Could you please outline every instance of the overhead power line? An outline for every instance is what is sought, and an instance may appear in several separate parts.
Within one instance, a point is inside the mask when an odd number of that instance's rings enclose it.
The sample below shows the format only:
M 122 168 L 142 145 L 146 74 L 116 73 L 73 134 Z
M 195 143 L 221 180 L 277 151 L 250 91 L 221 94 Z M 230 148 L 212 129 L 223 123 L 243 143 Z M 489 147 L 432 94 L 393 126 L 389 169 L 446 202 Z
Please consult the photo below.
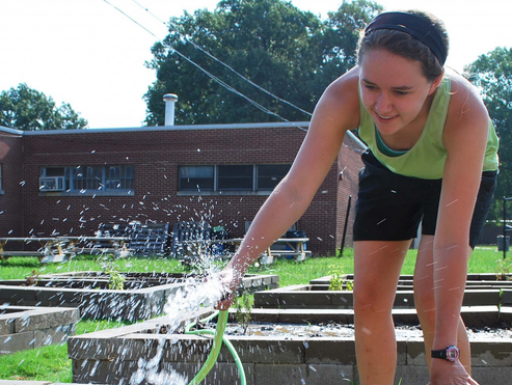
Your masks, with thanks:
M 261 91 L 272 97 L 277 100 L 290 106 L 310 116 L 313 114 L 276 95 L 255 83 L 237 71 L 229 65 L 216 57 L 212 54 L 200 46 L 195 43 L 186 36 L 181 33 L 175 23 L 169 22 L 167 23 L 143 6 L 138 2 L 136 0 L 132 0 L 134 3 L 147 12 L 151 16 L 160 22 L 168 28 L 171 28 L 177 33 L 188 43 L 198 50 L 202 52 L 209 57 L 215 61 L 222 65 L 245 81 Z
M 145 31 L 149 33 L 153 36 L 158 39 L 158 36 L 156 35 L 137 21 L 127 14 L 122 10 L 116 6 L 112 4 L 108 1 L 106 0 L 102 0 L 106 3 L 111 6 L 123 15 L 136 24 L 140 27 L 144 29 Z
M 243 98 L 257 108 L 264 112 L 268 114 L 276 117 L 286 122 L 293 124 L 293 123 L 276 113 L 268 109 L 262 105 L 245 95 L 241 92 L 226 83 L 205 69 L 188 57 L 177 50 L 171 47 L 170 49 L 172 53 L 175 53 L 182 58 L 200 70 L 209 77 L 216 82 L 225 88 L 229 91 Z M 106 3 L 111 6 L 123 15 L 150 34 L 158 39 L 158 37 L 151 31 L 138 22 L 133 18 L 127 14 L 118 7 L 112 4 L 106 0 L 102 0 Z M 297 125 L 295 126 L 303 131 L 308 131 L 303 128 Z M 141 5 L 137 3 L 139 6 Z

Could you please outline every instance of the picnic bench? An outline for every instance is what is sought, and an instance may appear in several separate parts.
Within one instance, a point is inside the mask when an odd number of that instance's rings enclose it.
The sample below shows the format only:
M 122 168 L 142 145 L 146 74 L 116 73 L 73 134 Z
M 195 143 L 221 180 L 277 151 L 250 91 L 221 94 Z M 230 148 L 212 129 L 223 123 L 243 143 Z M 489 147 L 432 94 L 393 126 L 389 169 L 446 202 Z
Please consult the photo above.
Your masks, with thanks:
M 121 236 L 78 236 L 76 237 L 66 237 L 68 244 L 67 249 L 79 254 L 112 254 L 117 258 L 127 257 L 133 254 L 133 250 L 128 247 L 129 242 L 131 241 L 131 237 Z
M 76 254 L 64 247 L 67 242 L 67 238 L 63 237 L 0 237 L 0 260 L 6 260 L 11 257 L 37 257 L 41 263 L 60 262 L 67 261 Z M 4 248 L 7 243 L 16 243 L 28 244 L 32 242 L 38 242 L 40 247 L 36 250 L 5 250 Z
M 170 242 L 170 248 L 169 253 L 171 257 L 180 259 L 182 264 L 187 268 L 191 268 L 195 264 L 201 261 L 202 257 L 207 254 L 208 249 L 211 244 L 211 226 L 208 222 L 202 221 L 193 221 L 189 222 L 183 221 L 177 223 L 174 225 Z
M 129 249 L 133 250 L 135 255 L 140 256 L 147 256 L 164 255 L 168 243 L 169 235 L 169 223 L 151 224 L 142 224 L 138 223 L 134 225 L 129 245 Z
M 300 237 L 296 238 L 279 238 L 268 248 L 262 253 L 260 255 L 257 261 L 261 266 L 275 263 L 275 258 L 284 256 L 294 258 L 296 262 L 303 262 L 311 253 L 311 251 L 306 250 L 305 245 L 310 239 L 306 237 Z M 243 238 L 231 238 L 215 242 L 222 242 L 235 245 L 237 249 L 243 240 Z M 282 248 L 278 246 L 285 246 L 286 248 Z

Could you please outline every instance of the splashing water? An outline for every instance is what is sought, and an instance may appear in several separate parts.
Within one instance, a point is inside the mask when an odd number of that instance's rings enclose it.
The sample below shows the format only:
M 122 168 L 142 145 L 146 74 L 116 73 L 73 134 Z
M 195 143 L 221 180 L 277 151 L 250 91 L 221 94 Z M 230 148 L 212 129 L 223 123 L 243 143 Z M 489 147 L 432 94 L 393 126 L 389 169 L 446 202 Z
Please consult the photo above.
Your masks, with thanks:
M 168 329 L 168 333 L 176 331 L 180 326 L 184 320 L 195 318 L 205 306 L 213 305 L 221 299 L 225 292 L 223 288 L 220 275 L 215 271 L 213 267 L 210 267 L 208 273 L 208 280 L 205 282 L 199 282 L 192 278 L 186 281 L 186 285 L 173 295 L 169 297 L 164 309 L 166 316 L 162 318 Z M 138 359 L 138 368 L 132 376 L 130 380 L 130 385 L 136 385 L 147 382 L 157 385 L 171 384 L 174 385 L 187 385 L 189 380 L 171 369 L 173 368 L 160 369 L 160 362 L 164 351 L 165 339 L 159 340 L 155 355 L 149 359 Z
M 194 318 L 203 308 L 203 306 L 213 305 L 222 298 L 224 291 L 220 277 L 215 271 L 208 272 L 208 281 L 199 283 L 195 280 L 191 279 L 184 288 L 168 299 L 168 301 L 164 308 L 164 311 L 166 315 L 165 319 L 171 327 L 171 330 L 176 330 L 182 320 Z

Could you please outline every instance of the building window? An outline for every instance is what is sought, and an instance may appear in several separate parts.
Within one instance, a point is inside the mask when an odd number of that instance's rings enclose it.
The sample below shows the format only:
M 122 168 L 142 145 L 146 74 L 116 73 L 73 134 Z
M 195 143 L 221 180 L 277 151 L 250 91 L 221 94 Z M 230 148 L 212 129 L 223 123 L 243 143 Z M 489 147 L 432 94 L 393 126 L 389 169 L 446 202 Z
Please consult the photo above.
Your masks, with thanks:
M 214 166 L 180 166 L 179 169 L 179 191 L 214 191 Z
M 40 171 L 40 191 L 47 192 L 63 191 L 74 193 L 93 193 L 130 192 L 133 190 L 134 178 L 134 166 L 77 166 L 75 167 L 43 167 Z
M 291 168 L 291 164 L 267 164 L 265 165 L 223 165 L 209 166 L 203 165 L 199 166 L 179 166 L 179 191 L 188 192 L 196 192 L 227 191 L 244 193 L 245 192 L 271 192 Z
M 221 166 L 217 166 L 218 171 L 217 190 L 244 191 L 253 191 L 253 181 L 254 167 L 251 165 L 223 165 Z
M 272 191 L 288 172 L 290 169 L 291 165 L 288 164 L 284 165 L 257 165 L 257 190 L 262 191 Z

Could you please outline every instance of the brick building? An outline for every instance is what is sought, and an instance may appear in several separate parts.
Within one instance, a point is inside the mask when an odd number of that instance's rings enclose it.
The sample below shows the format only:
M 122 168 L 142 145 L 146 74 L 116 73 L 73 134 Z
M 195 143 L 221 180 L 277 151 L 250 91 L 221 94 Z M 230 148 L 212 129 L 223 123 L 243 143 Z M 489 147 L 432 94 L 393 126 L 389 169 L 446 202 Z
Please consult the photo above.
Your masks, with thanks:
M 206 220 L 213 226 L 223 225 L 233 237 L 243 236 L 246 227 L 275 185 L 288 170 L 305 136 L 306 123 L 275 123 L 181 126 L 24 132 L 0 127 L 0 236 L 93 235 L 100 223 L 114 223 L 134 221 L 156 223 L 167 222 L 172 227 L 175 222 Z M 362 166 L 360 155 L 363 145 L 352 136 L 347 135 L 342 150 L 308 210 L 297 223 L 297 230 L 305 231 L 310 240 L 307 248 L 317 255 L 332 255 L 341 244 L 349 195 L 356 196 L 358 171 Z M 351 245 L 352 214 L 349 220 L 346 244 Z

